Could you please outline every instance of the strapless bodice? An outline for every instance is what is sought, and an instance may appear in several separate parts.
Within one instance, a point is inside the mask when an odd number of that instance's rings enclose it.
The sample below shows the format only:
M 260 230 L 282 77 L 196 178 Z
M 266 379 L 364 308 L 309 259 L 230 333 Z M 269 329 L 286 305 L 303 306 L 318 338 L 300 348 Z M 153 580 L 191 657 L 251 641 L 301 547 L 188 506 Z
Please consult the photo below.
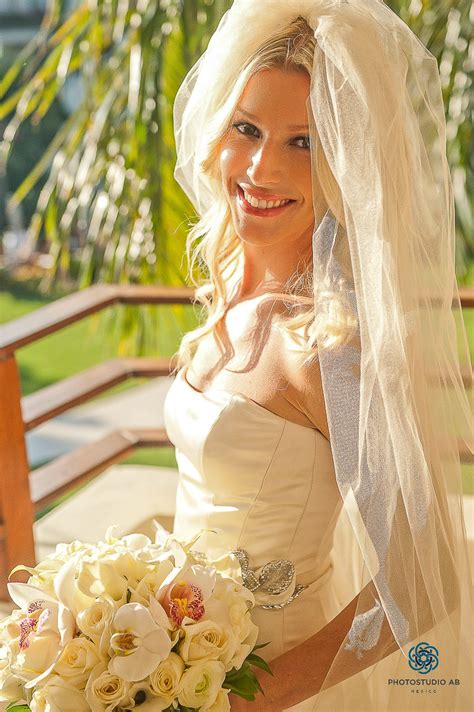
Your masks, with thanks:
M 169 389 L 164 406 L 164 420 L 169 439 L 175 446 L 179 472 L 174 533 L 179 536 L 188 536 L 203 528 L 215 530 L 218 534 L 208 533 L 199 539 L 199 548 L 215 559 L 232 549 L 243 548 L 248 552 L 252 568 L 261 566 L 272 559 L 289 559 L 294 563 L 297 576 L 302 582 L 313 581 L 329 568 L 334 524 L 342 504 L 335 477 L 330 443 L 318 430 L 292 422 L 270 411 L 242 394 L 219 389 L 200 392 L 190 385 L 182 368 Z

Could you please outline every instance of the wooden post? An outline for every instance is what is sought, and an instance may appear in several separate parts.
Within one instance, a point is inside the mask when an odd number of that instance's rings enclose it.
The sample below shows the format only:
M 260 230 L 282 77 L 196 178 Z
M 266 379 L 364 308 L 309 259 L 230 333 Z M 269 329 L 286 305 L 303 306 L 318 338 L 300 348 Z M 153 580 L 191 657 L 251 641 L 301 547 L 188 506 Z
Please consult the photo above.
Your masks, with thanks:
M 33 532 L 33 506 L 31 501 L 29 485 L 29 468 L 25 440 L 25 433 L 21 409 L 21 392 L 19 374 L 14 353 L 0 359 L 0 458 L 1 462 L 0 483 L 0 600 L 9 600 L 6 585 L 10 571 L 16 564 L 35 565 L 35 556 Z M 24 580 L 25 576 L 20 575 L 14 578 Z

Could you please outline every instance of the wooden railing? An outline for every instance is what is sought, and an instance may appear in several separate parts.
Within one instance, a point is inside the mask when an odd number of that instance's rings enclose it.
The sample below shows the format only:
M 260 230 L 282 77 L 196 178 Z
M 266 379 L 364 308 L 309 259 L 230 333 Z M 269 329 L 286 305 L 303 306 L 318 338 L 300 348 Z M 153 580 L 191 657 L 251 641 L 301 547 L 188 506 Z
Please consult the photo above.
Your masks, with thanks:
M 165 429 L 124 429 L 114 432 L 91 444 L 77 449 L 31 472 L 28 463 L 25 440 L 26 433 L 40 424 L 130 378 L 164 376 L 170 373 L 170 360 L 162 358 L 120 358 L 105 362 L 22 398 L 16 350 L 113 304 L 190 304 L 194 295 L 193 289 L 127 285 L 98 285 L 65 297 L 0 327 L 0 391 L 2 399 L 0 410 L 0 456 L 2 467 L 0 482 L 0 600 L 7 600 L 6 585 L 8 574 L 16 564 L 35 565 L 33 526 L 35 513 L 66 491 L 93 478 L 108 466 L 125 458 L 138 447 L 170 446 Z M 474 308 L 474 288 L 461 288 L 461 306 Z M 464 461 L 471 460 L 472 454 L 461 449 L 460 454 Z
M 35 514 L 66 491 L 91 479 L 110 465 L 123 459 L 139 447 L 170 446 L 165 429 L 124 429 L 114 432 L 91 444 L 82 447 L 30 472 L 24 435 L 34 427 L 130 378 L 169 375 L 171 362 L 165 358 L 118 358 L 103 363 L 22 398 L 16 351 L 20 348 L 114 304 L 190 304 L 195 292 L 188 288 L 174 288 L 133 285 L 97 285 L 58 300 L 33 312 L 0 327 L 0 459 L 1 463 L 0 492 L 0 600 L 7 600 L 6 582 L 9 572 L 18 563 L 35 565 L 33 526 Z

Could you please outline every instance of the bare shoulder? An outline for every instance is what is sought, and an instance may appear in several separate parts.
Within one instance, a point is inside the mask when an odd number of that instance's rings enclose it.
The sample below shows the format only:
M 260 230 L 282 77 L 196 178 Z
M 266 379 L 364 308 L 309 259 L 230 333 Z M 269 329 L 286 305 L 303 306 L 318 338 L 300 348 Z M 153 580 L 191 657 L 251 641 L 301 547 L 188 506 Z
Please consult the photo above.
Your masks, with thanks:
M 285 358 L 285 373 L 288 386 L 287 397 L 289 401 L 313 423 L 315 427 L 321 431 L 329 441 L 329 431 L 319 362 L 317 356 L 312 358 L 309 362 L 304 363 L 304 356 L 300 353 L 293 351 L 287 351 Z

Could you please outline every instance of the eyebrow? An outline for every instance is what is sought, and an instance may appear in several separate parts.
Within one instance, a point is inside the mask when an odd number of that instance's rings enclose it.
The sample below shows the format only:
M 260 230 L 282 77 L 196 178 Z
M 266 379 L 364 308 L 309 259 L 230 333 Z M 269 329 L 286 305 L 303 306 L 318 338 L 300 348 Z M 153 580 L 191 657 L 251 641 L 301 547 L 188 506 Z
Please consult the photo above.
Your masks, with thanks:
M 309 126 L 306 124 L 302 124 L 300 125 L 288 125 L 287 128 L 292 131 L 308 130 Z M 249 118 L 257 122 L 259 121 L 258 117 L 257 117 L 249 112 L 239 107 L 238 106 L 236 110 L 244 114 Z

